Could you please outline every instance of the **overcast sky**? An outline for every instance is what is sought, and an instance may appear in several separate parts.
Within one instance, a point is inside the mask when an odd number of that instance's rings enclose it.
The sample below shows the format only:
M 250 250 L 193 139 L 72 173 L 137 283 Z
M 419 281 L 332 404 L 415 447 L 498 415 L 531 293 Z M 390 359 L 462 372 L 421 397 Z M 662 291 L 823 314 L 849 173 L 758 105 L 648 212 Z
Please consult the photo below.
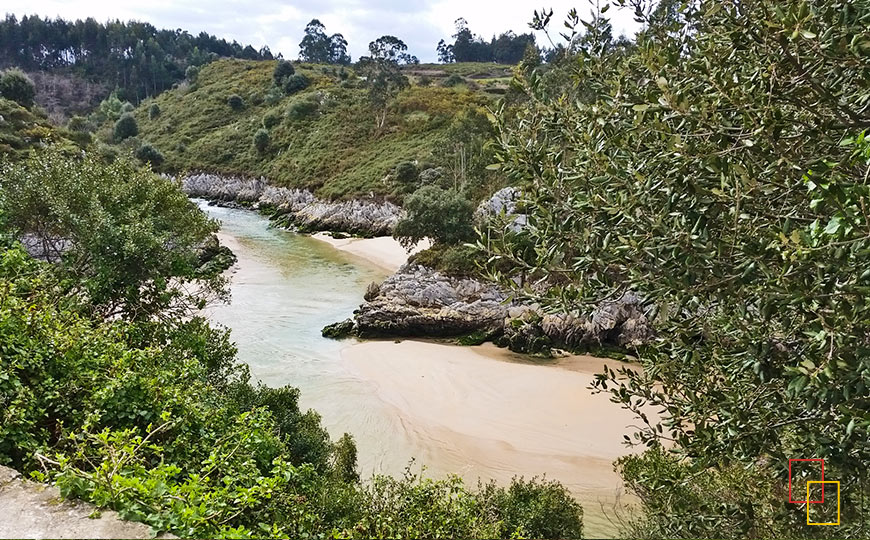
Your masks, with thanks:
M 92 17 L 102 22 L 112 19 L 147 21 L 159 28 L 180 28 L 196 34 L 202 31 L 259 48 L 267 44 L 275 54 L 282 52 L 285 58 L 296 59 L 305 25 L 314 17 L 325 23 L 328 34 L 342 33 L 349 42 L 349 52 L 354 60 L 366 53 L 368 42 L 386 34 L 395 35 L 407 43 L 411 52 L 425 62 L 436 60 L 435 47 L 440 39 L 448 39 L 454 33 L 454 19 L 465 17 L 471 30 L 487 39 L 508 30 L 524 34 L 536 8 L 554 8 L 554 29 L 557 34 L 569 9 L 576 6 L 582 14 L 588 14 L 588 0 L 550 0 L 543 3 L 512 0 L 299 0 L 291 1 L 261 0 L 4 0 L 0 10 L 20 16 L 25 14 L 74 19 Z M 610 10 L 616 36 L 622 33 L 631 36 L 637 29 L 630 12 Z M 539 43 L 545 43 L 543 36 L 539 36 Z

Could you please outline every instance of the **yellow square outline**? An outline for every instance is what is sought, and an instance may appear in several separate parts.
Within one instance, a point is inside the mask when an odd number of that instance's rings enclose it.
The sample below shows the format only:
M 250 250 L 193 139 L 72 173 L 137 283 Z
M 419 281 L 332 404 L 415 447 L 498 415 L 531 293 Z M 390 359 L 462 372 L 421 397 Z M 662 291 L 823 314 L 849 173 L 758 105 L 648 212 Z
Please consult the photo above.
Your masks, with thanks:
M 807 525 L 840 525 L 840 481 L 807 481 L 806 486 L 806 491 L 807 495 L 806 500 L 809 501 L 810 484 L 836 484 L 837 494 L 837 522 L 826 522 L 822 523 L 810 522 L 810 504 L 806 504 L 807 520 Z

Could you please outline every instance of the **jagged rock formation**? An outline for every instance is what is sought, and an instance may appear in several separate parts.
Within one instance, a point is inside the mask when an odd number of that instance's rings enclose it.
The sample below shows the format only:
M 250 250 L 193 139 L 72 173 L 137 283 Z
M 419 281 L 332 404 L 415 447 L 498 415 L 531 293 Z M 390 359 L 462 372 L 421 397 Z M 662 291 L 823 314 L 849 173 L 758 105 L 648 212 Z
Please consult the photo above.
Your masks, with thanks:
M 449 277 L 429 268 L 409 263 L 378 287 L 370 287 L 366 300 L 355 313 L 355 317 L 323 328 L 323 336 L 338 338 L 350 335 L 365 337 L 454 337 L 475 334 L 492 339 L 497 343 L 517 352 L 547 355 L 552 348 L 575 349 L 588 345 L 609 344 L 623 346 L 638 345 L 650 340 L 653 334 L 636 295 L 628 293 L 618 300 L 604 303 L 587 316 L 577 313 L 546 314 L 536 304 L 521 304 L 511 300 L 509 293 L 495 285 L 474 280 Z
M 389 202 L 376 200 L 326 201 L 317 198 L 310 191 L 272 186 L 265 178 L 253 179 L 203 174 L 193 174 L 181 179 L 183 191 L 190 196 L 230 203 L 250 204 L 254 209 L 262 208 L 275 209 L 273 217 L 278 225 L 295 227 L 304 231 L 330 230 L 372 236 L 390 235 L 402 212 L 401 208 Z
M 377 293 L 358 310 L 355 317 L 356 331 L 360 336 L 396 336 L 437 337 L 456 336 L 479 331 L 498 333 L 508 312 L 507 295 L 496 286 L 469 279 L 452 278 L 424 266 L 407 264 L 381 284 Z

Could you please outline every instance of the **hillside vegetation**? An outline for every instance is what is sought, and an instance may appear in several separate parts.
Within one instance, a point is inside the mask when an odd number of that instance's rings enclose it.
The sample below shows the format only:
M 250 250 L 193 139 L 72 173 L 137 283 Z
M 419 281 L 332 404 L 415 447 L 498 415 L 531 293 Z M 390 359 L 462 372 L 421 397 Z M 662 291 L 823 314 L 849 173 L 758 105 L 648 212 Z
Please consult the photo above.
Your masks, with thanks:
M 421 86 L 413 75 L 411 87 L 402 90 L 390 104 L 385 125 L 379 129 L 363 81 L 349 68 L 296 63 L 296 72 L 309 78 L 309 87 L 289 96 L 273 85 L 274 61 L 246 61 L 227 59 L 205 65 L 195 82 L 185 83 L 144 103 L 134 113 L 139 129 L 138 140 L 153 145 L 166 158 L 162 168 L 174 172 L 195 169 L 227 174 L 262 175 L 287 187 L 306 187 L 325 198 L 346 198 L 370 194 L 391 195 L 397 190 L 384 179 L 399 163 L 418 161 L 422 168 L 433 161 L 433 150 L 443 146 L 452 123 L 464 113 L 474 111 L 482 114 L 494 100 L 493 95 L 470 89 L 464 79 L 442 80 L 433 77 L 428 86 Z M 240 96 L 242 103 L 234 108 L 228 101 L 231 96 Z M 494 65 L 483 64 L 474 72 L 490 72 Z
M 62 147 L 74 148 L 76 144 L 85 145 L 91 140 L 88 134 L 72 132 L 52 125 L 46 116 L 38 110 L 29 110 L 11 100 L 0 97 L 0 158 L 17 159 L 26 155 L 33 147 L 40 147 L 48 143 L 54 143 Z

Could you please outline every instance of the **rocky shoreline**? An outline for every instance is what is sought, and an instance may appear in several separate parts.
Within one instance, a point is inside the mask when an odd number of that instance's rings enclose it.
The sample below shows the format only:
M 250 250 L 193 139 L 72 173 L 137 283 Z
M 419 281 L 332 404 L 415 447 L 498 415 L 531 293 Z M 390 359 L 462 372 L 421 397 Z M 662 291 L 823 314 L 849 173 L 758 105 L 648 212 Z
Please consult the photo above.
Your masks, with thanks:
M 310 190 L 285 188 L 272 185 L 264 178 L 246 178 L 231 176 L 223 176 L 205 173 L 189 174 L 180 179 L 181 188 L 188 196 L 202 198 L 222 204 L 239 206 L 269 213 L 276 225 L 295 229 L 305 233 L 325 230 L 364 236 L 379 236 L 390 235 L 402 212 L 400 207 L 390 202 L 373 199 L 359 199 L 348 201 L 327 201 L 317 198 Z
M 339 338 L 353 335 L 364 338 L 392 337 L 441 338 L 459 338 L 460 343 L 475 344 L 490 341 L 516 352 L 546 356 L 551 354 L 553 349 L 575 350 L 586 347 L 616 346 L 621 347 L 638 346 L 650 340 L 653 334 L 638 297 L 629 292 L 617 300 L 604 303 L 590 313 L 546 313 L 536 304 L 522 303 L 512 299 L 508 292 L 497 286 L 472 279 L 451 277 L 424 266 L 408 263 L 381 284 L 370 286 L 364 302 L 350 319 L 324 327 L 323 336 Z

